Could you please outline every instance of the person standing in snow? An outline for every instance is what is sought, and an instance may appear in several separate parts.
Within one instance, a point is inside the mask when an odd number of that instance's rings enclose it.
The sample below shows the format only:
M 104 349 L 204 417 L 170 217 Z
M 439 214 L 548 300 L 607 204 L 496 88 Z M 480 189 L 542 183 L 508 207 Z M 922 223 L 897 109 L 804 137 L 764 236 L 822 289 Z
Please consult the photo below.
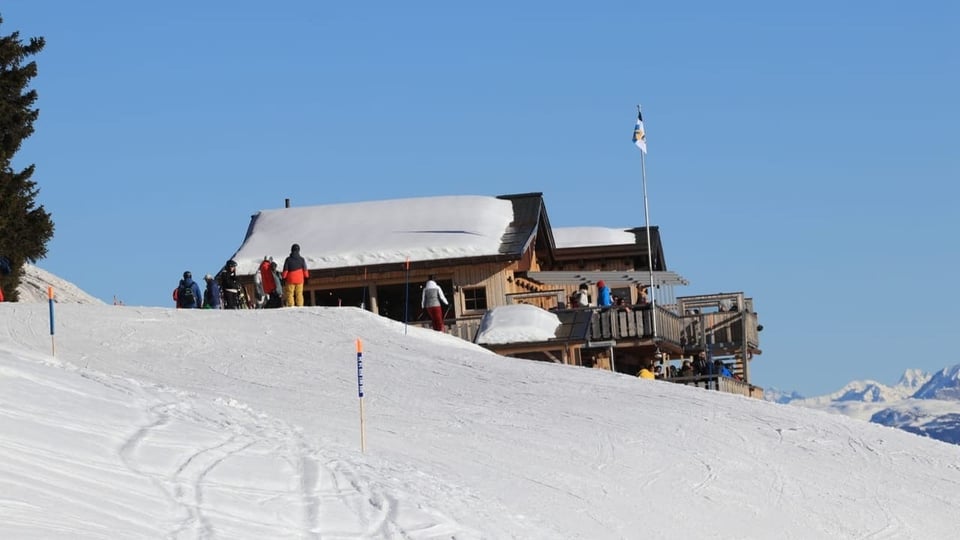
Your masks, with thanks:
M 300 246 L 296 243 L 291 246 L 291 253 L 285 260 L 282 271 L 281 276 L 283 283 L 284 301 L 284 305 L 288 307 L 297 306 L 301 308 L 304 304 L 303 289 L 305 281 L 309 278 L 309 274 L 306 263 L 300 253 Z
M 242 304 L 241 285 L 239 279 L 236 275 L 237 262 L 231 259 L 227 262 L 225 266 L 218 275 L 220 289 L 223 296 L 223 309 L 240 309 L 244 307 Z
M 423 288 L 421 307 L 426 310 L 431 320 L 433 329 L 441 332 L 445 331 L 443 312 L 441 304 L 445 306 L 449 304 L 442 290 L 435 281 L 434 276 L 430 275 Z
M 261 263 L 259 268 L 262 290 L 266 299 L 264 303 L 264 308 L 273 308 L 280 307 L 282 302 L 279 290 L 281 285 L 279 276 L 276 270 L 277 266 L 271 257 L 265 257 Z
M 220 287 L 219 286 L 211 275 L 207 274 L 204 278 L 206 285 L 203 298 L 203 308 L 210 309 L 220 309 L 221 307 Z
M 193 309 L 200 308 L 201 292 L 197 283 L 192 280 L 192 275 L 190 271 L 185 271 L 176 291 L 177 308 Z

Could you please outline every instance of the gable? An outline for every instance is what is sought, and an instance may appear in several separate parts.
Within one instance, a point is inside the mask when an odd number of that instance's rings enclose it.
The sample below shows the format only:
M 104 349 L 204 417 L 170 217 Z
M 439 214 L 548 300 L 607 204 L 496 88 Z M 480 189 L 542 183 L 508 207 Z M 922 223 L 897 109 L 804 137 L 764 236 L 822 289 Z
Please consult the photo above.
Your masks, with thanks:
M 553 234 L 556 239 L 557 247 L 555 251 L 554 265 L 550 269 L 560 269 L 571 264 L 582 266 L 613 259 L 630 259 L 634 269 L 649 269 L 651 258 L 654 271 L 666 271 L 667 269 L 658 227 L 654 226 L 650 228 L 650 243 L 652 251 L 648 249 L 647 229 L 642 227 L 627 229 L 617 229 L 598 227 L 567 227 L 554 229 Z

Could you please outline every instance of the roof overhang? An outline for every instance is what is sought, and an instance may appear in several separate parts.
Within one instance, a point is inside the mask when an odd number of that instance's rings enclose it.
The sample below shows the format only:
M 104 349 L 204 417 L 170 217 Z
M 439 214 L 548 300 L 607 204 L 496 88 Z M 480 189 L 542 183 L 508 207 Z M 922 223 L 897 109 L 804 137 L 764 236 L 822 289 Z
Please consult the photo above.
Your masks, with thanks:
M 611 285 L 621 285 L 626 284 L 647 285 L 651 283 L 651 273 L 647 271 L 542 271 L 538 272 L 527 272 L 526 276 L 541 283 L 550 284 L 596 283 L 601 280 Z M 689 285 L 688 281 L 677 273 L 670 271 L 657 271 L 652 273 L 653 285 L 657 286 L 664 285 L 670 286 L 683 285 Z

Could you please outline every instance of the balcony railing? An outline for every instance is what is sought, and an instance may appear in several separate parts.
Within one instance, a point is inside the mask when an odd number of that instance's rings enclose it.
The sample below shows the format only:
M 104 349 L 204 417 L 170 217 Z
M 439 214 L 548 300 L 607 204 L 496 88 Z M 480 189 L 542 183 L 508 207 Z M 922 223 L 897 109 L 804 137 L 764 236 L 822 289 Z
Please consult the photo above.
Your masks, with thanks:
M 576 335 L 569 334 L 562 339 L 594 342 L 607 341 L 654 340 L 660 343 L 670 343 L 686 351 L 700 351 L 709 349 L 717 354 L 728 350 L 731 354 L 741 351 L 745 342 L 748 348 L 755 348 L 759 346 L 756 314 L 748 311 L 711 313 L 680 316 L 665 306 L 637 306 L 602 308 L 580 308 L 558 312 L 564 321 L 564 314 L 589 313 L 589 321 L 586 328 Z M 481 317 L 446 319 L 447 333 L 472 342 L 476 336 L 482 321 Z M 429 321 L 416 321 L 416 325 L 429 328 Z M 656 317 L 656 333 L 654 329 L 653 317 Z
M 663 379 L 670 382 L 703 388 L 709 390 L 715 390 L 723 392 L 737 394 L 749 397 L 762 397 L 762 389 L 736 379 L 724 376 L 716 375 L 679 377 Z
M 639 306 L 600 308 L 588 308 L 594 311 L 591 321 L 590 336 L 590 341 L 598 341 L 632 339 L 654 339 L 674 343 L 680 345 L 684 324 L 682 318 L 676 314 L 659 306 L 654 310 L 651 305 Z M 656 317 L 656 332 L 654 332 L 654 317 Z
M 739 350 L 745 345 L 749 348 L 754 349 L 759 347 L 759 330 L 757 313 L 748 311 L 738 311 L 734 312 L 722 312 L 688 315 L 684 316 L 681 342 L 687 350 L 699 350 L 730 351 Z

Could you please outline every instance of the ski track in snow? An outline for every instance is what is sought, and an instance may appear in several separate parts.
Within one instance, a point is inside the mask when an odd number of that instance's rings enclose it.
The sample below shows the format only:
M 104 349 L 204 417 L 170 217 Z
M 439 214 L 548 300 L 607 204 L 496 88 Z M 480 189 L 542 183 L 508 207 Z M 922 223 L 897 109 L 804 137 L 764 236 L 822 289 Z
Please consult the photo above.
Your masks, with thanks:
M 48 510 L 19 506 L 0 497 L 0 510 L 6 531 L 29 531 L 30 537 L 107 538 L 128 534 L 175 538 L 275 538 L 279 537 L 321 539 L 405 539 L 480 538 L 478 533 L 431 509 L 406 498 L 401 491 L 386 489 L 347 460 L 314 447 L 295 428 L 231 400 L 198 401 L 190 394 L 105 376 L 54 362 L 42 361 L 21 371 L 8 369 L 1 376 L 28 378 L 55 404 L 69 403 L 71 397 L 106 402 L 106 407 L 122 409 L 122 419 L 118 420 L 126 435 L 108 427 L 91 425 L 76 417 L 58 414 L 57 408 L 17 408 L 14 395 L 8 401 L 0 397 L 0 421 L 7 418 L 60 426 L 64 432 L 77 434 L 80 444 L 44 455 L 42 476 L 51 500 L 70 493 L 67 505 L 86 509 L 101 506 L 105 514 L 129 497 L 153 499 L 158 512 L 134 522 L 121 523 L 108 534 L 102 524 L 63 521 L 52 525 L 41 518 Z M 26 485 L 35 444 L 6 440 L 0 443 L 0 460 L 15 468 L 21 463 Z M 83 493 L 65 488 L 80 484 L 96 485 L 98 473 L 129 478 L 125 492 Z M 103 456 L 98 450 L 113 447 L 112 455 Z

